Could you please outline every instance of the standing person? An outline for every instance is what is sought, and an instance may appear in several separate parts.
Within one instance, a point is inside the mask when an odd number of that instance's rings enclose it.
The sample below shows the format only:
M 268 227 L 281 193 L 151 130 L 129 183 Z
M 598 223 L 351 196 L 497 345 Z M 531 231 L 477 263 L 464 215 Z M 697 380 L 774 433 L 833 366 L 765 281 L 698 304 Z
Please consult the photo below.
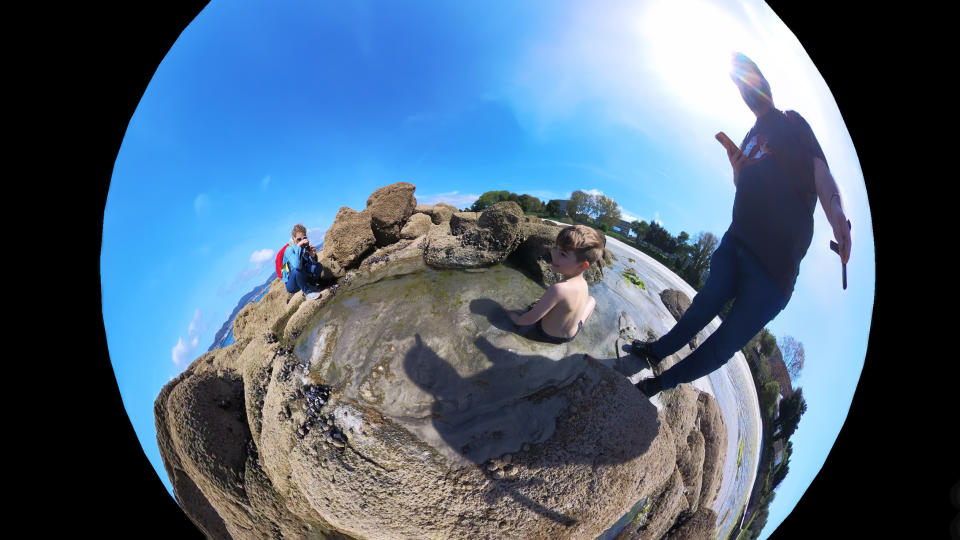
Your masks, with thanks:
M 284 251 L 283 258 L 283 265 L 281 271 L 282 277 L 285 282 L 287 291 L 292 294 L 302 290 L 308 300 L 316 299 L 320 294 L 319 284 L 323 267 L 319 262 L 315 247 L 310 244 L 307 236 L 306 229 L 302 224 L 296 224 L 293 228 L 291 242 Z
M 636 386 L 648 396 L 709 374 L 723 365 L 786 306 L 792 295 L 800 264 L 812 240 L 814 211 L 818 198 L 833 229 L 842 263 L 846 264 L 850 256 L 851 242 L 848 225 L 837 186 L 829 170 L 821 147 L 807 122 L 795 111 L 780 111 L 774 105 L 769 84 L 753 61 L 737 52 L 733 57 L 731 77 L 756 120 L 738 148 L 731 146 L 726 148 L 736 190 L 731 223 L 712 257 L 707 283 L 694 297 L 690 306 L 668 333 L 651 342 L 636 340 L 632 343 L 633 352 L 646 358 L 653 366 L 685 345 L 719 313 L 723 305 L 735 298 L 732 308 L 719 327 L 694 352 L 660 375 L 640 381 Z

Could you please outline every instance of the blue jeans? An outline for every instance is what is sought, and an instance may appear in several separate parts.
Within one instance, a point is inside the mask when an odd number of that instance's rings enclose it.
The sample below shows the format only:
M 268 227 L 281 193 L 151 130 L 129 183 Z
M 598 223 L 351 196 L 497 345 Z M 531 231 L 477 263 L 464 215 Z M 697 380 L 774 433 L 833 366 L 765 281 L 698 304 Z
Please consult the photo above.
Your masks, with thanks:
M 317 262 L 309 262 L 301 260 L 299 269 L 292 269 L 286 283 L 286 288 L 287 292 L 292 294 L 301 290 L 306 294 L 318 291 L 317 283 L 320 279 L 323 266 Z
M 668 389 L 709 374 L 723 365 L 785 307 L 792 294 L 785 294 L 756 258 L 732 234 L 726 232 L 711 259 L 709 276 L 705 285 L 694 297 L 689 307 L 670 331 L 651 344 L 654 354 L 663 359 L 681 349 L 720 312 L 721 308 L 732 298 L 736 298 L 730 311 L 717 330 L 688 356 L 661 374 L 663 388 Z

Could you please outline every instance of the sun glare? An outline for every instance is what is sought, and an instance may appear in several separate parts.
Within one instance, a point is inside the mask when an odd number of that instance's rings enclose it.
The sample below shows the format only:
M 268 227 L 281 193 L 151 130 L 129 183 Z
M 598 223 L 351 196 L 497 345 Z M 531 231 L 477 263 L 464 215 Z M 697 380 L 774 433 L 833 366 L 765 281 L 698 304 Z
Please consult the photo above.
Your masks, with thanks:
M 737 51 L 751 54 L 753 48 L 745 28 L 719 7 L 697 0 L 666 0 L 654 3 L 640 15 L 640 32 L 644 39 L 644 55 L 648 57 L 652 69 L 662 80 L 673 95 L 695 110 L 716 111 L 729 104 L 732 98 L 739 99 L 737 91 L 729 77 L 731 53 Z

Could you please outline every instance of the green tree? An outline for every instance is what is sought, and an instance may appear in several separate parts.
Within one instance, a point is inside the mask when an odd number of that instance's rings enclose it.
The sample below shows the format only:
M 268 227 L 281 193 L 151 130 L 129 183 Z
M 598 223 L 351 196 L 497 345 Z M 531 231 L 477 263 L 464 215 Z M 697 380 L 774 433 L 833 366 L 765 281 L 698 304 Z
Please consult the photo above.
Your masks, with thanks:
M 677 256 L 674 260 L 674 271 L 682 277 L 687 274 L 689 268 L 692 262 L 689 254 L 691 247 L 688 243 L 689 235 L 687 232 L 683 231 L 673 239 L 674 249 L 673 253 Z
M 614 200 L 604 195 L 592 197 L 593 202 L 593 208 L 596 213 L 596 219 L 611 228 L 620 222 L 621 214 L 618 205 Z
M 538 213 L 543 211 L 543 205 L 540 199 L 537 198 L 528 194 L 519 195 L 518 203 L 525 213 Z
M 637 238 L 642 240 L 649 228 L 649 224 L 645 221 L 639 221 L 635 220 L 631 222 L 631 229 L 637 236 Z
M 572 192 L 570 200 L 567 204 L 568 215 L 572 218 L 576 219 L 578 215 L 587 215 L 589 208 L 589 195 L 581 190 Z
M 657 247 L 667 253 L 673 253 L 675 248 L 675 238 L 661 226 L 655 222 L 649 224 L 649 229 L 645 235 L 644 240 L 649 243 Z
M 593 218 L 594 218 L 599 214 L 597 204 L 597 196 L 592 194 L 587 194 L 587 197 L 585 205 L 585 210 L 583 213 Z
M 777 423 L 779 430 L 774 436 L 774 440 L 787 439 L 794 433 L 798 426 L 800 419 L 807 409 L 807 404 L 802 394 L 802 388 L 798 388 L 793 394 L 781 400 L 779 412 L 779 417 Z
M 704 272 L 708 269 L 712 255 L 718 244 L 718 240 L 711 232 L 700 232 L 696 241 L 691 247 L 689 251 L 689 256 L 691 261 L 690 266 L 691 272 L 697 276 L 697 280 L 700 280 Z
M 505 200 L 510 200 L 510 192 L 503 190 L 497 191 L 489 191 L 482 194 L 473 204 L 470 211 L 477 212 L 482 211 L 492 205 Z
M 546 210 L 547 214 L 553 217 L 562 217 L 564 214 L 561 201 L 559 200 L 550 200 L 546 206 Z
M 752 520 L 749 527 L 750 532 L 752 533 L 754 538 L 759 537 L 759 533 L 764 529 L 769 515 L 769 501 L 755 511 L 755 516 L 751 518 Z
M 776 487 L 782 482 L 789 470 L 789 464 L 787 460 L 783 460 L 774 471 L 770 484 L 772 489 Z
M 792 379 L 796 379 L 802 369 L 805 362 L 805 351 L 802 343 L 791 336 L 784 336 L 780 342 L 780 346 L 787 369 Z
M 701 232 L 698 237 L 695 243 L 687 246 L 684 250 L 684 258 L 683 271 L 678 274 L 697 290 L 701 289 L 704 284 L 706 271 L 708 270 L 712 254 L 717 244 L 717 240 L 715 236 L 710 233 Z
M 777 346 L 776 337 L 767 328 L 763 328 L 760 333 L 759 336 L 760 351 L 763 356 L 769 358 L 774 352 Z
M 765 418 L 772 419 L 776 405 L 776 400 L 780 392 L 780 384 L 776 381 L 769 381 L 760 389 L 759 396 L 760 404 Z

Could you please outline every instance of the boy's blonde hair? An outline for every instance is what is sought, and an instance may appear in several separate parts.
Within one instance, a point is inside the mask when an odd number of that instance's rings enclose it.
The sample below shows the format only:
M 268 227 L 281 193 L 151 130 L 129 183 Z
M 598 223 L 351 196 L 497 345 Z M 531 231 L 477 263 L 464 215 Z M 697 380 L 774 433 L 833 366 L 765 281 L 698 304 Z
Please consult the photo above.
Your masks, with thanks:
M 603 266 L 601 261 L 606 242 L 605 235 L 590 227 L 583 225 L 572 225 L 564 228 L 560 231 L 556 239 L 557 247 L 563 250 L 573 252 L 578 262 L 586 261 L 591 265 Z
M 299 232 L 305 235 L 306 235 L 306 229 L 303 225 L 298 223 L 293 228 L 291 234 L 292 237 L 296 237 L 297 232 Z

